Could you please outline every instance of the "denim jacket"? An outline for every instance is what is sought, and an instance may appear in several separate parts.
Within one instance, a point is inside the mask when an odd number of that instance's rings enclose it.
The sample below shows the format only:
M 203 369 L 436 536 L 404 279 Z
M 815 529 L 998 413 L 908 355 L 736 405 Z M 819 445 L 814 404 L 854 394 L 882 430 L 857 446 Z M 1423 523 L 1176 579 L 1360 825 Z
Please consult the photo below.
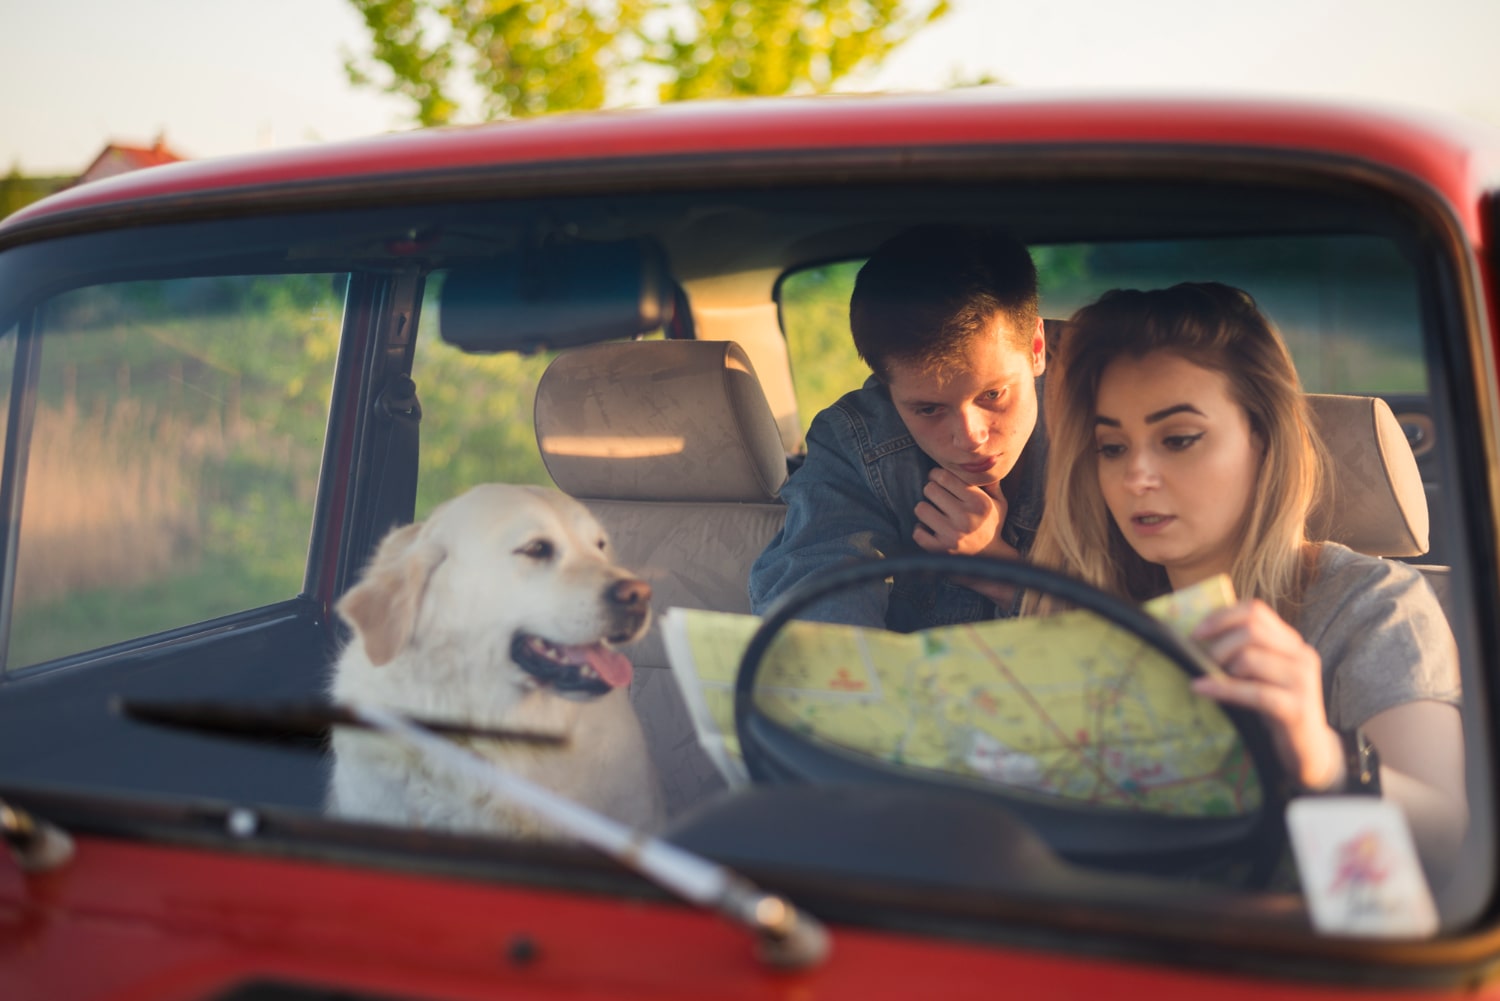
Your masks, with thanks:
M 863 557 L 892 556 L 922 552 L 912 538 L 917 522 L 915 511 L 935 462 L 914 443 L 882 383 L 873 378 L 817 415 L 808 431 L 806 459 L 780 491 L 788 510 L 784 526 L 753 564 L 748 584 L 753 612 L 762 615 L 777 597 L 813 573 Z M 974 591 L 951 581 L 906 578 L 837 592 L 805 610 L 808 618 L 887 628 L 903 632 L 1014 614 Z M 1047 444 L 1040 411 L 1036 428 L 1012 472 L 1001 483 L 1009 507 L 1001 537 L 1023 554 L 1030 550 L 1041 515 Z M 1039 406 L 1042 392 L 1040 379 L 1037 386 Z

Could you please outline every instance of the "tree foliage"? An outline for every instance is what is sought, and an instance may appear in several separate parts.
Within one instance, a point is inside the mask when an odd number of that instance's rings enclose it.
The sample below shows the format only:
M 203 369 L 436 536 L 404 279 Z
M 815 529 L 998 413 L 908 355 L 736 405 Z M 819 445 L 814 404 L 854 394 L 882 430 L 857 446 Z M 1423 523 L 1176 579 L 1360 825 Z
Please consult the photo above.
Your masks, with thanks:
M 874 67 L 916 31 L 949 13 L 949 0 L 457 0 L 349 0 L 363 18 L 373 43 L 368 54 L 346 57 L 346 70 L 355 85 L 378 88 L 411 100 L 416 123 L 434 126 L 456 121 L 467 102 L 486 120 L 617 105 L 654 80 L 660 101 L 745 95 L 825 92 L 851 74 Z

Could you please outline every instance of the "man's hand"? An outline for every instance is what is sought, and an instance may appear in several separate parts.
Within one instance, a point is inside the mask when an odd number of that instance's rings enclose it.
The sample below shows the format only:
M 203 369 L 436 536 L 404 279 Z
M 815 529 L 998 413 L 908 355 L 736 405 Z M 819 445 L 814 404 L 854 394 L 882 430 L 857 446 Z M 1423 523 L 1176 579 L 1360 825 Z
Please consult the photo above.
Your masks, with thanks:
M 970 485 L 946 469 L 934 468 L 924 489 L 925 499 L 914 508 L 918 522 L 912 538 L 926 552 L 1018 558 L 1019 552 L 1001 538 L 1000 532 L 1008 512 L 1008 504 L 998 482 L 982 487 Z M 1015 587 L 975 578 L 955 578 L 956 583 L 972 589 L 990 599 L 1000 608 L 1008 608 L 1015 599 Z
M 946 469 L 936 468 L 930 472 L 923 499 L 914 509 L 918 524 L 913 533 L 913 539 L 919 547 L 928 552 L 1015 558 L 1018 554 L 1015 549 L 1004 542 L 999 534 L 1009 507 L 998 482 L 984 487 L 971 486 Z

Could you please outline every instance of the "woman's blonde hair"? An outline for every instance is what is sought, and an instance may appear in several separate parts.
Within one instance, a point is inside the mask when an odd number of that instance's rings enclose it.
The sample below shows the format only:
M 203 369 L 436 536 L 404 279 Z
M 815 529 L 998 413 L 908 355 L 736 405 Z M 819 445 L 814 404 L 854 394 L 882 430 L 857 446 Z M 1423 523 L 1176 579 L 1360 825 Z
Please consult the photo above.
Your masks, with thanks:
M 1034 562 L 1065 571 L 1118 596 L 1140 602 L 1170 589 L 1164 569 L 1137 556 L 1110 515 L 1099 485 L 1095 439 L 1096 396 L 1103 373 L 1112 362 L 1164 350 L 1224 376 L 1265 451 L 1230 573 L 1239 598 L 1259 597 L 1293 621 L 1303 591 L 1308 518 L 1319 491 L 1323 463 L 1321 445 L 1310 429 L 1307 407 L 1291 356 L 1280 337 L 1247 293 L 1220 283 L 1184 283 L 1161 291 L 1114 290 L 1077 312 L 1066 327 L 1047 378 L 1045 416 L 1049 445 L 1045 514 L 1031 554 Z M 1033 596 L 1027 606 L 1047 608 Z

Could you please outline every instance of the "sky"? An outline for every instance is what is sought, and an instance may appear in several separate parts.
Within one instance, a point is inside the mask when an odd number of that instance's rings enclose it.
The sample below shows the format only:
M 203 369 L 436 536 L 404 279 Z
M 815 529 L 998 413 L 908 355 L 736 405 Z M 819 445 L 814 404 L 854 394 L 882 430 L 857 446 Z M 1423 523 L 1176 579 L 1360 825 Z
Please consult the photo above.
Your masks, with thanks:
M 952 0 L 953 14 L 920 32 L 873 73 L 842 89 L 921 91 L 987 75 L 1024 90 L 1073 89 L 1308 96 L 1430 109 L 1500 126 L 1500 0 L 1048 0 L 1044 4 L 999 0 Z M 369 48 L 361 20 L 347 0 L 70 0 L 0 0 L 0 174 L 18 166 L 27 175 L 77 174 L 109 141 L 146 146 L 159 136 L 181 154 L 198 159 L 363 136 L 412 126 L 405 101 L 350 85 L 342 67 L 346 56 Z

